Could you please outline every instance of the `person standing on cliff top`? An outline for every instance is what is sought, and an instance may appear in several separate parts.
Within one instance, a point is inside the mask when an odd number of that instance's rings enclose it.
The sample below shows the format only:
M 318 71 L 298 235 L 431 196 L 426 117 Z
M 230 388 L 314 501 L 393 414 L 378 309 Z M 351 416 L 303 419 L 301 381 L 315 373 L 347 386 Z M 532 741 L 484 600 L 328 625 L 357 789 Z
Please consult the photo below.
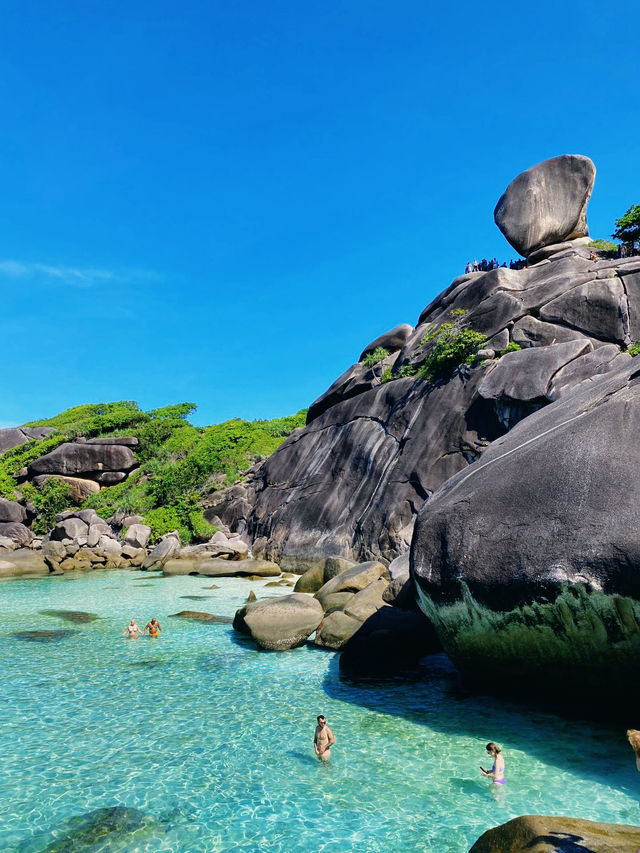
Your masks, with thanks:
M 314 737 L 314 749 L 317 756 L 324 761 L 328 760 L 330 756 L 330 748 L 335 743 L 335 739 L 333 733 L 326 723 L 326 718 L 322 715 L 317 716 L 317 724 Z

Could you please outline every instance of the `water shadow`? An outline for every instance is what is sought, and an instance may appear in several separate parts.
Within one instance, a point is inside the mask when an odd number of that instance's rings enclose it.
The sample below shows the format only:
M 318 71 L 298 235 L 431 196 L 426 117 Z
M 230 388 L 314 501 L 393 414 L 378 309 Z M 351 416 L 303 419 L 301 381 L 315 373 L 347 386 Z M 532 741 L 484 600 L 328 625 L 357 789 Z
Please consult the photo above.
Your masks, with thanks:
M 640 780 L 634 766 L 634 756 L 627 743 L 625 729 L 615 722 L 587 718 L 588 708 L 583 708 L 583 718 L 558 713 L 533 702 L 511 701 L 496 696 L 473 693 L 465 687 L 451 661 L 443 653 L 423 658 L 417 671 L 410 676 L 386 680 L 374 679 L 360 680 L 343 678 L 339 673 L 339 655 L 331 661 L 322 686 L 330 698 L 364 707 L 377 712 L 400 717 L 452 737 L 463 735 L 479 740 L 478 755 L 469 759 L 476 764 L 483 758 L 484 745 L 491 739 L 506 746 L 520 749 L 550 765 L 572 774 L 587 777 L 604 785 L 611 785 L 611 770 L 628 778 L 627 791 L 640 787 Z

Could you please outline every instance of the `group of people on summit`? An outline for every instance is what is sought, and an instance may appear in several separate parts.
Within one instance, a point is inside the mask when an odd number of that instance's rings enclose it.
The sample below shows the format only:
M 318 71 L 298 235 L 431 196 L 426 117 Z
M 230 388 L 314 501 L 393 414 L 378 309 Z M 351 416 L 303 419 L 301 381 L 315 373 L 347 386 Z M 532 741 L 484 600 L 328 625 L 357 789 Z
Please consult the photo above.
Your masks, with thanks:
M 484 272 L 494 269 L 503 268 L 516 269 L 514 270 L 522 269 L 526 264 L 526 260 L 510 260 L 508 265 L 506 261 L 500 264 L 495 257 L 491 261 L 483 258 L 480 262 L 474 259 L 473 262 L 467 262 L 465 269 L 465 274 L 481 271 Z

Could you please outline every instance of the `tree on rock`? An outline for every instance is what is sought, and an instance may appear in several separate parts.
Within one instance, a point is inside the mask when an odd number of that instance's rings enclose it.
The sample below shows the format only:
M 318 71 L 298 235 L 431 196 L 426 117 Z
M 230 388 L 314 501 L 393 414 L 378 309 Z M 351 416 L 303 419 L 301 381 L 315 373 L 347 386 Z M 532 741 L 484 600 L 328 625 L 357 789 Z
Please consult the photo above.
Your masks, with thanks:
M 612 235 L 613 238 L 621 241 L 626 244 L 631 244 L 634 248 L 636 242 L 640 240 L 640 204 L 630 207 L 623 216 L 615 221 L 616 229 Z

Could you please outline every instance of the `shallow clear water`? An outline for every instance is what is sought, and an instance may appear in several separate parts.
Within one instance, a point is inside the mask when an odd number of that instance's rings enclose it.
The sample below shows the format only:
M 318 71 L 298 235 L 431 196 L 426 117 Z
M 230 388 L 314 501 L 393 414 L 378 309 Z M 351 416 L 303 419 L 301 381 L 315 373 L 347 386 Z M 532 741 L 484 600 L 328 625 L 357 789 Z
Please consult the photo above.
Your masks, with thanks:
M 123 571 L 0 583 L 0 695 L 3 710 L 0 731 L 0 850 L 42 850 L 68 817 L 115 804 L 139 809 L 161 820 L 162 832 L 148 840 L 100 850 L 147 851 L 269 851 L 275 853 L 420 850 L 447 853 L 466 851 L 483 830 L 523 813 L 560 814 L 611 822 L 640 824 L 640 778 L 622 730 L 574 722 L 482 697 L 463 697 L 445 657 L 437 655 L 424 670 L 423 681 L 361 687 L 339 681 L 336 656 L 308 646 L 286 653 L 260 653 L 225 624 L 207 624 L 167 618 L 182 608 L 232 616 L 252 588 L 261 596 L 285 592 L 241 579 L 210 580 Z M 484 746 L 489 739 L 501 743 L 506 757 L 508 785 L 498 791 L 479 774 L 478 764 L 488 765 Z M 338 740 L 329 765 L 317 761 L 311 748 L 316 715 L 324 712 Z M 159 639 L 126 640 L 120 635 L 131 615 L 142 625 L 155 614 L 165 630 Z M 100 619 L 83 625 L 38 613 L 45 608 L 96 612 Z M 14 635 L 18 631 L 61 629 L 75 632 L 52 641 L 27 641 Z M 203 600 L 185 599 L 185 595 L 211 596 Z

